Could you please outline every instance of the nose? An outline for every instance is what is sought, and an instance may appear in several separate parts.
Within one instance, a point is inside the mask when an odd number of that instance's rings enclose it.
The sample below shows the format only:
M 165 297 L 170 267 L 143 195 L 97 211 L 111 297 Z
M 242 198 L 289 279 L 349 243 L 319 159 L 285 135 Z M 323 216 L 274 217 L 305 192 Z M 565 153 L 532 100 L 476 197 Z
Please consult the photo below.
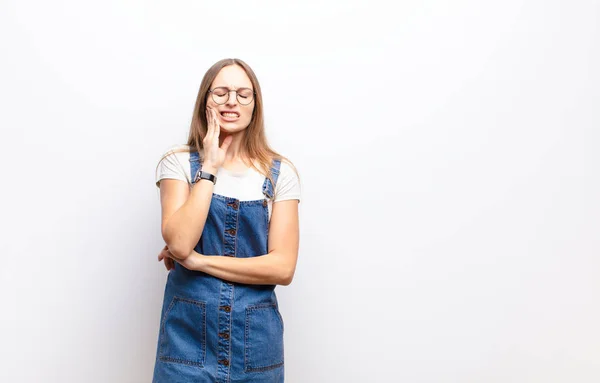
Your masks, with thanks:
M 228 95 L 228 99 L 226 103 L 226 105 L 228 105 L 235 106 L 237 103 L 237 91 L 235 90 L 230 90 Z

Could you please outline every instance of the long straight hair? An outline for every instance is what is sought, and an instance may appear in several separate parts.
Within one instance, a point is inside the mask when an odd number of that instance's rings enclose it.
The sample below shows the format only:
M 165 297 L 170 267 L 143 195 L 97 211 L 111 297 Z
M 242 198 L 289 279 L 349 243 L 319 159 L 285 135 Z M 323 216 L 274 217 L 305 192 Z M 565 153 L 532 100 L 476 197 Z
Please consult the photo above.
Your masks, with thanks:
M 270 169 L 272 161 L 276 159 L 284 160 L 291 165 L 298 176 L 298 172 L 290 160 L 273 150 L 269 145 L 265 134 L 262 92 L 257 78 L 250 66 L 240 59 L 233 58 L 219 60 L 209 68 L 202 79 L 195 104 L 187 142 L 188 149 L 175 149 L 167 153 L 159 162 L 171 153 L 185 151 L 202 153 L 203 145 L 203 140 L 207 133 L 208 127 L 205 111 L 210 87 L 219 72 L 226 66 L 237 65 L 241 67 L 249 77 L 255 93 L 254 100 L 255 105 L 250 123 L 244 131 L 241 147 L 241 153 L 242 159 L 249 159 L 251 167 L 267 177 L 275 187 Z M 259 165 L 257 167 L 254 161 Z

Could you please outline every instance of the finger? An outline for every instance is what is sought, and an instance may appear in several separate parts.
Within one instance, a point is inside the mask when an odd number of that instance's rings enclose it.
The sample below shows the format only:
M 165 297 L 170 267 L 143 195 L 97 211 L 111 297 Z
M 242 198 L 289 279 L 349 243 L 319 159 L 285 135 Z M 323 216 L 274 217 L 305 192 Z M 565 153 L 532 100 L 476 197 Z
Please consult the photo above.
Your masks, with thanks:
M 161 261 L 166 256 L 165 252 L 169 252 L 168 247 L 166 244 L 163 249 L 161 251 L 158 256 L 158 261 Z
M 215 116 L 215 112 L 213 108 L 210 108 L 209 111 L 211 119 L 211 134 L 214 134 L 215 132 L 215 125 L 216 121 Z
M 218 121 L 216 111 L 213 110 L 214 122 L 215 120 L 214 134 L 217 140 L 219 138 L 220 130 L 220 126 L 219 128 Z
M 207 132 L 206 137 L 208 137 L 211 135 L 212 131 L 212 124 L 213 126 L 212 117 L 211 108 L 207 107 L 206 113 L 207 119 Z

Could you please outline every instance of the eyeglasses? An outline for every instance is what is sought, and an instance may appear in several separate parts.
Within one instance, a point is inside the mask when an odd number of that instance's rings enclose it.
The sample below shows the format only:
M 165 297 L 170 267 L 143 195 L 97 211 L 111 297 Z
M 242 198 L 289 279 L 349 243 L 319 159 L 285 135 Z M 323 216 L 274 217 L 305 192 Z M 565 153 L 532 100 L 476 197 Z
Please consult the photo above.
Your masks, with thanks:
M 246 105 L 250 104 L 253 100 L 255 92 L 249 88 L 239 88 L 236 90 L 232 90 L 226 87 L 217 87 L 207 92 L 212 93 L 212 98 L 215 103 L 220 105 L 224 104 L 229 100 L 229 96 L 230 92 L 236 92 L 237 101 L 242 105 Z

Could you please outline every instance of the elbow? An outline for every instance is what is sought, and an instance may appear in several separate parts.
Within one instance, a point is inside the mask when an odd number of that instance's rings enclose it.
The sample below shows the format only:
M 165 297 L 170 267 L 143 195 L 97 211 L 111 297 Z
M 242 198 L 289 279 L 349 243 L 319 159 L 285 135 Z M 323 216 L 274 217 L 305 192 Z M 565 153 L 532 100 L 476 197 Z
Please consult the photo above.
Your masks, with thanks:
M 172 241 L 165 241 L 169 251 L 173 256 L 174 257 L 180 260 L 184 260 L 192 253 L 193 249 L 181 243 Z
M 190 249 L 177 247 L 171 248 L 168 244 L 169 251 L 173 256 L 179 260 L 184 260 L 189 257 L 193 249 Z
M 282 272 L 279 278 L 278 284 L 281 285 L 286 286 L 290 285 L 293 279 L 294 273 L 294 269 L 290 268 L 285 268 Z
M 189 245 L 184 243 L 181 239 L 175 238 L 167 233 L 163 231 L 163 238 L 167 246 L 170 253 L 176 258 L 182 260 L 186 259 L 190 255 L 193 250 L 193 247 Z

